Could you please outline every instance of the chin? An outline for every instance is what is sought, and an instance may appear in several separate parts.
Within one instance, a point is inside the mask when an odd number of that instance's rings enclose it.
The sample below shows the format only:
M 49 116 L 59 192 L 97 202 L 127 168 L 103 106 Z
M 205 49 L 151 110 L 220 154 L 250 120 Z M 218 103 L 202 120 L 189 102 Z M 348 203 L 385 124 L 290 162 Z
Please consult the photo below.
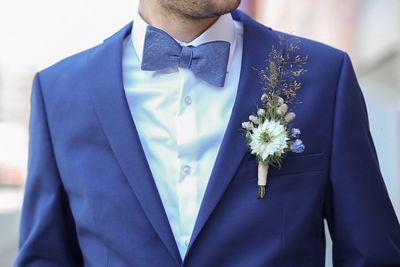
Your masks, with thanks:
M 199 13 L 193 15 L 197 16 L 199 18 L 206 18 L 217 17 L 224 14 L 229 13 L 237 9 L 241 2 L 241 0 L 203 0 L 200 8 L 196 10 Z
M 229 13 L 236 9 L 240 4 L 242 0 L 203 0 L 199 1 L 187 0 L 159 0 L 162 4 L 165 9 L 178 16 L 191 19 L 203 19 L 207 18 L 216 17 L 224 14 Z
M 224 11 L 224 13 L 228 13 L 236 9 L 240 5 L 241 1 L 242 0 L 215 0 L 215 6 L 217 10 Z

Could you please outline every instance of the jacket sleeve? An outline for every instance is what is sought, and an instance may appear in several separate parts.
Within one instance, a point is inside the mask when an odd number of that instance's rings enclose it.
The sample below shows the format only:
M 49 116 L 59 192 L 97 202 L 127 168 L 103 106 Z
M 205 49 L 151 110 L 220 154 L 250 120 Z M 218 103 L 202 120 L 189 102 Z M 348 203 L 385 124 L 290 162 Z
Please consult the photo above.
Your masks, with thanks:
M 54 154 L 51 137 L 49 130 L 45 106 L 40 83 L 39 74 L 37 74 L 34 79 L 31 97 L 31 109 L 29 125 L 29 142 L 28 173 L 26 185 L 20 227 L 20 238 L 19 251 L 14 266 L 17 267 L 43 267 L 82 266 L 82 258 L 76 236 L 75 226 L 68 203 L 67 198 L 60 179 Z
M 353 67 L 348 55 L 344 53 L 337 89 L 333 125 L 333 132 L 330 163 L 330 177 L 325 209 L 325 213 L 333 244 L 333 267 L 367 267 L 400 266 L 400 227 L 379 168 L 378 159 L 370 132 L 365 102 L 354 72 Z

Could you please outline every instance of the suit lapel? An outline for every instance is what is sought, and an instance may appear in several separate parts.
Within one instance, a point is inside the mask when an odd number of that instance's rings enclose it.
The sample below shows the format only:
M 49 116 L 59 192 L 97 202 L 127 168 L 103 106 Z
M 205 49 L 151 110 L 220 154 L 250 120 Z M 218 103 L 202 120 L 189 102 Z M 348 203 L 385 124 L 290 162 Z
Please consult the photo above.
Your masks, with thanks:
M 145 214 L 166 247 L 179 264 L 182 262 L 181 258 L 166 214 L 140 141 L 126 98 L 123 86 L 122 58 L 123 40 L 131 32 L 131 22 L 117 33 L 108 39 L 101 45 L 94 49 L 88 56 L 88 70 L 87 74 L 88 86 L 98 116 L 106 136 L 123 172 L 127 178 L 130 185 L 142 207 Z
M 241 123 L 248 120 L 248 116 L 256 112 L 256 107 L 261 105 L 262 85 L 259 75 L 259 70 L 265 68 L 266 60 L 273 44 L 279 49 L 279 40 L 272 30 L 268 31 L 262 26 L 240 11 L 236 11 L 232 14 L 235 20 L 240 20 L 243 24 L 243 51 L 241 71 L 237 95 L 235 101 L 225 134 L 212 171 L 194 228 L 188 250 L 188 254 L 193 245 L 208 219 L 222 197 L 237 169 L 240 163 L 247 151 L 247 145 L 245 137 L 241 129 Z

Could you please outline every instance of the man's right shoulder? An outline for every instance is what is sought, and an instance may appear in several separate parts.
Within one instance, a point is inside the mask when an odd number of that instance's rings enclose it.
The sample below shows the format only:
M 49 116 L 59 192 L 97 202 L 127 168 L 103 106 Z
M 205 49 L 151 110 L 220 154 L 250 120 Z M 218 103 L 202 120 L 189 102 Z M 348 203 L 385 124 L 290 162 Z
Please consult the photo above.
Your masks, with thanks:
M 128 24 L 107 38 L 101 43 L 82 51 L 67 57 L 38 72 L 39 77 L 40 75 L 41 84 L 47 86 L 51 87 L 69 84 L 69 85 L 84 81 L 88 71 L 88 65 L 89 61 L 92 62 L 91 66 L 98 63 L 94 63 L 93 59 L 98 57 L 98 55 L 105 56 L 109 56 L 105 51 L 109 52 L 115 49 L 130 32 L 132 22 L 129 22 Z
M 78 80 L 83 79 L 86 75 L 86 66 L 88 59 L 89 55 L 93 53 L 101 44 L 95 46 L 62 59 L 55 63 L 38 72 L 42 84 L 53 85 L 63 83 L 67 81 Z

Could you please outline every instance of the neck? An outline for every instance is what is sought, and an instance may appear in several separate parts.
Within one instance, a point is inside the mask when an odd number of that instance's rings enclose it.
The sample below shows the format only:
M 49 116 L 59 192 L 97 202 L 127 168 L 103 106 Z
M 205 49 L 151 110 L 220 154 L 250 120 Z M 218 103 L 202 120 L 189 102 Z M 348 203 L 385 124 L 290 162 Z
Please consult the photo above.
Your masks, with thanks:
M 163 30 L 171 36 L 176 39 L 182 42 L 188 43 L 192 41 L 199 36 L 211 26 L 219 17 L 206 18 L 202 19 L 193 19 L 172 14 L 157 3 L 157 1 L 151 1 L 147 0 L 145 1 L 140 1 L 139 6 L 139 14 L 148 24 Z

